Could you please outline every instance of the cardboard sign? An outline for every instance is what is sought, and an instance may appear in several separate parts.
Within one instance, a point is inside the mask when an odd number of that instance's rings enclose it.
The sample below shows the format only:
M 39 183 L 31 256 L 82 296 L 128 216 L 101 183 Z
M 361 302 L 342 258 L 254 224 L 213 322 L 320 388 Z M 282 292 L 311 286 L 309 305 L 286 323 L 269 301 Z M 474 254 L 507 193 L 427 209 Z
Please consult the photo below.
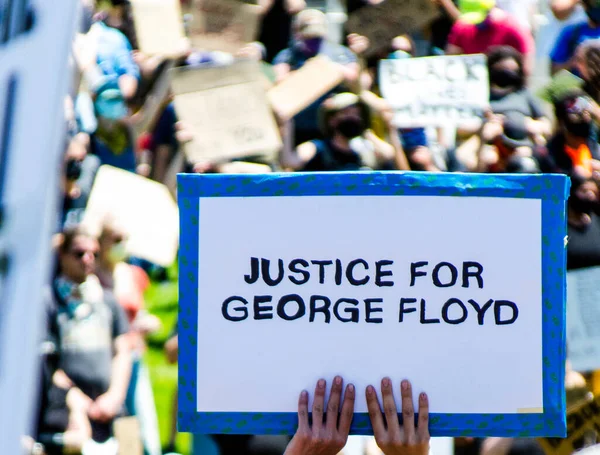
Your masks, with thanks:
M 569 411 L 567 417 L 567 439 L 549 438 L 540 438 L 539 441 L 541 446 L 548 455 L 570 455 L 585 447 L 596 443 L 600 432 L 600 397 L 597 397 L 592 401 L 580 404 Z
M 124 228 L 128 237 L 127 250 L 132 255 L 165 267 L 171 266 L 177 254 L 178 238 L 177 207 L 169 191 L 164 185 L 129 172 L 109 166 L 101 166 L 96 176 L 86 211 L 82 223 L 94 232 L 100 234 L 103 225 L 107 220 L 114 219 Z
M 438 15 L 438 11 L 431 0 L 387 0 L 382 3 L 361 8 L 349 17 L 346 27 L 350 33 L 356 33 L 368 37 L 371 45 L 364 55 L 371 56 L 389 48 L 393 38 L 402 34 L 407 34 L 419 30 Z
M 298 70 L 292 72 L 286 79 L 269 90 L 267 95 L 273 109 L 282 119 L 290 119 L 342 82 L 344 78 L 341 66 L 324 57 L 315 57 Z
M 507 176 L 372 172 L 256 175 L 180 175 L 178 182 L 181 234 L 180 263 L 180 430 L 198 433 L 294 433 L 299 391 L 312 390 L 320 377 L 331 381 L 338 373 L 358 388 L 352 434 L 372 434 L 364 396 L 365 387 L 389 376 L 397 386 L 404 377 L 413 381 L 415 395 L 425 390 L 430 396 L 431 431 L 434 436 L 565 436 L 564 370 L 565 200 L 568 193 L 568 177 L 555 175 Z
M 395 112 L 394 124 L 399 127 L 444 126 L 450 123 L 455 124 L 481 116 L 489 104 L 489 81 L 485 55 L 461 55 L 459 56 L 444 56 L 397 60 L 384 60 L 380 62 L 379 73 L 379 82 L 382 95 L 392 106 Z
M 179 119 L 188 124 L 194 135 L 193 141 L 185 146 L 186 155 L 191 162 L 214 162 L 227 161 L 233 158 L 261 155 L 271 155 L 281 147 L 281 141 L 275 120 L 268 104 L 264 88 L 264 80 L 258 63 L 248 61 L 237 63 L 226 67 L 185 69 L 175 72 L 172 85 L 175 95 L 175 105 Z
M 188 25 L 188 34 L 195 48 L 205 50 L 217 50 L 234 53 L 246 44 L 255 40 L 258 32 L 261 8 L 259 6 L 243 3 L 237 0 L 193 0 L 190 10 L 191 20 Z
M 131 0 L 135 28 L 141 52 L 150 55 L 170 56 L 171 57 L 181 55 L 185 47 L 186 40 L 180 4 L 180 0 Z
M 585 269 L 570 271 L 567 276 L 568 284 L 567 291 L 568 311 L 567 324 L 568 356 L 574 370 L 582 372 L 594 371 L 600 368 L 600 267 L 594 267 Z

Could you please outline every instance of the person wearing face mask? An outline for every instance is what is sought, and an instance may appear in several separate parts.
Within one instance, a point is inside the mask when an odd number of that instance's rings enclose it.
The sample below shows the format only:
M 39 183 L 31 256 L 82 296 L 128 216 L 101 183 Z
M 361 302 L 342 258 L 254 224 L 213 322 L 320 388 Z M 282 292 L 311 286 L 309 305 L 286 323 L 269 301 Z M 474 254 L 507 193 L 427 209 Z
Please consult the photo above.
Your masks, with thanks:
M 136 172 L 137 162 L 130 130 L 125 122 L 130 113 L 121 91 L 110 83 L 104 85 L 96 92 L 94 102 L 94 110 L 97 120 L 97 126 L 91 137 L 90 147 L 92 153 L 98 157 L 102 165 L 109 165 L 132 172 Z
M 383 168 L 393 160 L 395 151 L 393 146 L 381 140 L 370 130 L 370 113 L 368 108 L 357 95 L 350 93 L 342 93 L 333 96 L 326 100 L 322 105 L 319 112 L 320 122 L 325 139 L 309 141 L 298 146 L 295 152 L 284 151 L 282 155 L 282 167 L 293 170 L 312 171 L 345 171 Z
M 490 110 L 496 116 L 504 116 L 521 117 L 522 126 L 534 144 L 543 145 L 552 132 L 552 125 L 550 121 L 545 115 L 540 103 L 526 87 L 526 81 L 523 57 L 518 51 L 509 46 L 499 46 L 491 49 L 487 54 L 490 85 Z
M 600 266 L 600 191 L 596 181 L 578 176 L 571 176 L 571 193 L 568 203 L 568 232 L 569 242 L 567 246 L 567 269 L 570 270 Z
M 157 416 L 148 372 L 142 361 L 146 346 L 145 341 L 146 336 L 160 330 L 161 322 L 157 317 L 148 313 L 144 309 L 144 293 L 149 285 L 149 278 L 145 271 L 137 266 L 131 265 L 125 262 L 129 256 L 127 249 L 127 237 L 123 228 L 113 220 L 108 220 L 104 225 L 99 240 L 99 254 L 97 270 L 97 276 L 104 290 L 112 292 L 129 319 L 130 330 L 127 335 L 133 355 L 132 373 L 125 404 L 131 415 L 135 415 L 140 423 L 145 455 L 160 455 L 161 451 Z
M 533 69 L 535 53 L 535 45 L 531 32 L 521 27 L 516 19 L 495 6 L 495 0 L 459 0 L 459 9 L 462 16 L 454 23 L 449 36 L 445 54 L 452 55 L 487 53 L 491 48 L 498 46 L 511 46 L 524 56 L 523 70 L 525 75 L 530 75 Z
M 579 75 L 578 65 L 582 55 L 578 51 L 579 46 L 588 40 L 600 38 L 600 1 L 596 0 L 581 0 L 587 18 L 583 20 L 570 25 L 566 26 L 559 35 L 550 54 L 551 64 L 551 73 L 554 74 L 561 70 L 565 69 Z
M 344 77 L 344 81 L 341 86 L 337 87 L 317 100 L 293 118 L 294 138 L 295 145 L 314 139 L 322 137 L 318 122 L 318 110 L 322 102 L 334 93 L 344 92 L 344 85 L 354 83 L 358 78 L 360 68 L 356 57 L 347 47 L 327 41 L 327 20 L 325 14 L 315 9 L 307 9 L 298 13 L 294 18 L 292 26 L 293 38 L 291 45 L 279 53 L 273 61 L 274 69 L 277 83 L 281 82 L 294 71 L 299 69 L 309 60 L 317 56 L 324 57 L 339 65 Z M 286 121 L 291 119 L 280 119 Z
M 558 126 L 557 131 L 548 144 L 548 154 L 541 161 L 543 172 L 555 172 L 581 176 L 585 178 L 591 178 L 600 168 L 600 148 L 593 135 L 595 127 L 592 116 L 593 105 L 591 101 L 582 90 L 576 89 L 562 95 L 554 100 L 554 108 Z

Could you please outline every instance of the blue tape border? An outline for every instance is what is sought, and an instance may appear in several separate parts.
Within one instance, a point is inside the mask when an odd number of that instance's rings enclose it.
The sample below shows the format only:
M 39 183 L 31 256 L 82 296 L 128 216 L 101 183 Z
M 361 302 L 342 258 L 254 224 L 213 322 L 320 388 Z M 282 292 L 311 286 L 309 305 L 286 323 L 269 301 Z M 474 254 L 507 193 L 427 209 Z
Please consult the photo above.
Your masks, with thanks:
M 198 250 L 199 197 L 311 196 L 328 195 L 356 196 L 361 195 L 401 195 L 422 196 L 528 198 L 542 201 L 543 391 L 544 414 L 430 414 L 430 431 L 432 436 L 566 437 L 564 380 L 565 372 L 565 343 L 566 253 L 564 243 L 566 233 L 565 202 L 569 193 L 569 179 L 562 175 L 534 175 L 444 174 L 404 172 L 360 172 L 356 173 L 311 173 L 244 175 L 195 175 L 179 174 L 178 179 L 178 201 L 180 212 L 179 301 L 179 404 L 178 421 L 179 431 L 208 434 L 294 434 L 298 416 L 294 413 L 197 413 L 196 397 L 197 352 Z M 373 431 L 367 414 L 355 414 L 350 434 L 371 435 Z

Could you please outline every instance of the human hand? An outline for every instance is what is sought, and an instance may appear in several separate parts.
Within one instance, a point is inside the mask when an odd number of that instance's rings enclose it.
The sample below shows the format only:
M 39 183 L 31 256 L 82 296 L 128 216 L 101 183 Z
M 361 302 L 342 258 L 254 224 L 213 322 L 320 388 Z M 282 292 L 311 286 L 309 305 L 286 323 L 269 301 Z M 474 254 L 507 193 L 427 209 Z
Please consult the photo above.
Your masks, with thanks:
M 352 384 L 346 386 L 343 402 L 340 409 L 340 404 L 343 381 L 341 377 L 335 376 L 327 406 L 326 421 L 323 423 L 323 415 L 325 407 L 325 400 L 326 382 L 323 378 L 319 380 L 316 387 L 312 411 L 312 428 L 309 424 L 308 417 L 308 392 L 303 391 L 300 396 L 298 406 L 299 425 L 295 435 L 283 455 L 336 455 L 346 444 L 354 412 L 355 390 Z
M 415 428 L 414 409 L 412 397 L 412 388 L 409 381 L 402 381 L 401 387 L 403 426 L 399 423 L 397 410 L 394 398 L 392 384 L 390 378 L 383 378 L 381 385 L 383 400 L 383 406 L 387 428 L 384 424 L 382 412 L 375 388 L 371 385 L 366 388 L 366 397 L 369 415 L 377 444 L 385 455 L 427 455 L 429 451 L 429 443 L 430 437 L 428 428 L 429 420 L 429 406 L 428 399 L 425 393 L 421 393 L 419 397 L 419 412 L 417 429 Z
M 82 392 L 78 387 L 74 387 L 69 390 L 66 396 L 66 404 L 70 411 L 75 412 L 82 412 L 87 414 L 93 402 L 93 400 Z
M 97 398 L 91 405 L 88 412 L 90 419 L 101 422 L 108 422 L 115 418 L 122 408 L 124 400 L 119 398 L 115 394 L 108 391 Z
M 360 35 L 356 33 L 352 33 L 347 36 L 348 46 L 350 50 L 356 54 L 361 54 L 365 52 L 370 46 L 370 40 L 366 36 Z
M 484 143 L 488 143 L 493 141 L 499 137 L 504 133 L 504 116 L 494 114 L 490 114 L 487 118 L 482 127 L 480 133 L 481 138 Z

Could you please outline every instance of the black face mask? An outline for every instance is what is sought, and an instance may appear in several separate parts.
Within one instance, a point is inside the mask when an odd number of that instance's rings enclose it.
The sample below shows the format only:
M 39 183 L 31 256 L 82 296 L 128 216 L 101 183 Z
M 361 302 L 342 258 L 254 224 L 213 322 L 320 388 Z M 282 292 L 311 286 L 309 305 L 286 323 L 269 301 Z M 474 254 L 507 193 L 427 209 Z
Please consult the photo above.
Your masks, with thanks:
M 336 130 L 346 138 L 351 139 L 360 136 L 365 130 L 362 120 L 354 118 L 347 118 L 340 121 L 337 125 Z
M 599 205 L 597 201 L 593 201 L 588 199 L 583 199 L 576 196 L 572 196 L 568 201 L 569 207 L 573 210 L 578 213 L 582 213 L 590 215 L 591 214 L 598 211 L 598 207 Z
M 497 85 L 498 87 L 505 88 L 519 86 L 523 81 L 522 77 L 519 71 L 504 69 L 492 69 L 490 72 L 490 80 L 493 85 Z
M 564 124 L 566 130 L 571 134 L 577 137 L 584 138 L 589 138 L 591 131 L 591 126 L 592 128 L 591 122 L 575 122 L 565 121 Z

